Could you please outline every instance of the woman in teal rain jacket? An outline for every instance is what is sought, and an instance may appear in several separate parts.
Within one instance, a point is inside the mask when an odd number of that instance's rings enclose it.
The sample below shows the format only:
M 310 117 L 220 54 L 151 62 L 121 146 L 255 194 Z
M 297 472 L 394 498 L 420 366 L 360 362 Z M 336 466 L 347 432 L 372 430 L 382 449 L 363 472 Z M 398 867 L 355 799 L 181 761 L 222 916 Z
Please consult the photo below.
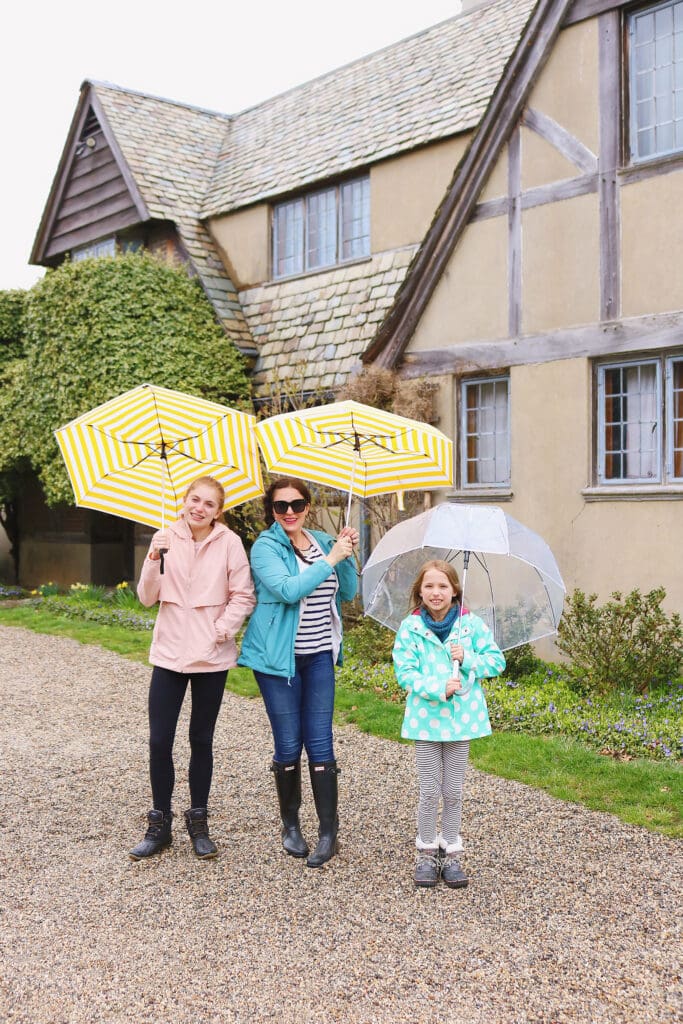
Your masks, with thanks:
M 319 820 L 319 842 L 306 861 L 309 867 L 319 867 L 335 855 L 337 844 L 337 765 L 333 749 L 332 720 L 334 704 L 334 664 L 341 664 L 341 601 L 355 597 L 358 577 L 352 555 L 358 540 L 358 531 L 345 526 L 336 539 L 323 532 L 304 528 L 312 496 L 303 481 L 287 477 L 272 482 L 264 497 L 265 517 L 270 527 L 260 534 L 251 550 L 251 566 L 258 602 L 245 634 L 238 664 L 252 669 L 265 703 L 274 738 L 273 770 L 279 802 L 284 850 L 294 857 L 306 857 L 310 850 L 300 830 L 299 815 L 301 800 L 301 753 L 306 749 L 315 804 Z

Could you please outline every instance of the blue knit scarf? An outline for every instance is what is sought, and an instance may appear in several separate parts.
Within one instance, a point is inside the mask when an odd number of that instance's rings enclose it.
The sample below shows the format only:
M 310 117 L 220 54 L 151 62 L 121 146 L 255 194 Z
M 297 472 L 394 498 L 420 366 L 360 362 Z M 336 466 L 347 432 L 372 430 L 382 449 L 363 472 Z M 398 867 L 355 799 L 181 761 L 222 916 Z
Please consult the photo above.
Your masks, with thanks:
M 420 615 L 422 620 L 426 627 L 432 631 L 442 643 L 446 640 L 459 613 L 460 607 L 456 601 L 441 621 L 436 621 L 432 618 L 424 607 L 420 607 Z

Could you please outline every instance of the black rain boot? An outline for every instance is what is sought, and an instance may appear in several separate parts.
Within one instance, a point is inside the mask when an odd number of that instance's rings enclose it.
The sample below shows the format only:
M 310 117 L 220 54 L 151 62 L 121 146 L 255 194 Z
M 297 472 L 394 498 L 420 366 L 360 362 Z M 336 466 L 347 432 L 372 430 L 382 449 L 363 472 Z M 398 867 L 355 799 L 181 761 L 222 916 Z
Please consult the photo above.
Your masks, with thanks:
M 148 828 L 143 840 L 128 852 L 132 860 L 137 861 L 151 856 L 158 853 L 172 843 L 171 826 L 173 815 L 170 811 L 166 813 L 154 809 L 149 811 L 147 816 Z
M 280 763 L 273 761 L 270 768 L 274 775 L 280 810 L 282 843 L 284 849 L 289 855 L 299 858 L 307 856 L 309 852 L 309 848 L 300 830 L 299 811 L 301 804 L 301 765 L 300 761 L 290 765 Z
M 308 867 L 315 868 L 320 867 L 334 856 L 338 849 L 337 839 L 339 823 L 337 814 L 338 800 L 338 785 L 337 778 L 339 771 L 335 760 L 316 765 L 308 764 L 315 805 L 319 820 L 319 840 L 316 848 L 306 861 Z
M 218 851 L 214 842 L 210 839 L 207 821 L 208 813 L 205 807 L 186 810 L 184 814 L 187 830 L 190 836 L 195 855 L 200 859 L 209 859 L 215 857 Z

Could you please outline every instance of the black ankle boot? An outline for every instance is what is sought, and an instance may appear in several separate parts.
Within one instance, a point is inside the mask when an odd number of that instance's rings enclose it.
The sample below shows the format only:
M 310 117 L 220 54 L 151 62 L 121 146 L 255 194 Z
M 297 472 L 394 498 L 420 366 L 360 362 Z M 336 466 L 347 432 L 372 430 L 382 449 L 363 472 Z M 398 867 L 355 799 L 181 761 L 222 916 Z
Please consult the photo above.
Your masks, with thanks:
M 300 830 L 299 813 L 301 802 L 301 766 L 300 761 L 290 765 L 280 763 L 273 761 L 270 768 L 274 775 L 280 810 L 282 843 L 284 849 L 289 855 L 299 858 L 305 857 L 309 852 L 309 848 Z
M 218 851 L 216 846 L 209 836 L 207 819 L 208 815 L 207 808 L 195 808 L 186 810 L 184 814 L 187 830 L 191 839 L 195 855 L 201 859 L 209 859 L 215 857 Z
M 148 826 L 144 839 L 129 852 L 130 859 L 137 861 L 146 858 L 158 853 L 172 843 L 171 825 L 173 816 L 171 812 L 166 813 L 154 809 L 149 811 L 147 816 Z
M 337 813 L 338 799 L 338 787 L 337 778 L 339 770 L 335 761 L 314 765 L 309 763 L 309 770 L 316 809 L 319 820 L 319 840 L 316 848 L 306 861 L 308 867 L 315 868 L 320 867 L 336 854 L 338 847 L 337 839 L 339 824 Z

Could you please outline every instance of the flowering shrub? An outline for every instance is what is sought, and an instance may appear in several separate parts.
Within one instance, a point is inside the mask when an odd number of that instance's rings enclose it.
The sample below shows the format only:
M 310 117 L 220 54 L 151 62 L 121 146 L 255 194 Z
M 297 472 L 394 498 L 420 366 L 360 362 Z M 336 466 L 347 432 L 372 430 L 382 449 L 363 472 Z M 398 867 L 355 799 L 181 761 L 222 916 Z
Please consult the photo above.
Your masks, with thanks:
M 683 759 L 683 681 L 671 683 L 646 697 L 625 691 L 606 697 L 577 696 L 563 670 L 548 668 L 545 673 L 536 673 L 516 682 L 504 677 L 488 681 L 485 687 L 488 707 L 493 729 L 523 732 L 527 734 L 569 736 L 603 753 L 655 758 Z
M 576 589 L 569 598 L 559 625 L 557 647 L 571 659 L 567 671 L 572 681 L 586 692 L 594 691 L 604 693 L 623 687 L 642 692 L 671 681 L 679 675 L 683 661 L 683 627 L 680 616 L 674 612 L 669 618 L 660 606 L 666 595 L 664 588 L 657 588 L 643 596 L 637 588 L 625 596 L 618 592 L 612 593 L 612 600 L 598 607 L 596 594 L 588 596 Z

